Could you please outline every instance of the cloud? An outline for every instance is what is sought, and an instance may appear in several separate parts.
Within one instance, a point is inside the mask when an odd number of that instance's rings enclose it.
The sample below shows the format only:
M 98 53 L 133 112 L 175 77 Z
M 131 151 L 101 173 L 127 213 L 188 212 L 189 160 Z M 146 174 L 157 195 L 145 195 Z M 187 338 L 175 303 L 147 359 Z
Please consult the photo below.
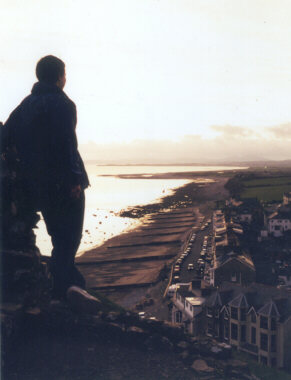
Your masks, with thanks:
M 290 139 L 291 137 L 291 123 L 285 123 L 287 124 L 282 124 L 278 126 L 275 126 L 266 128 L 266 130 L 272 134 L 274 136 L 279 139 Z
M 198 135 L 186 135 L 178 141 L 174 141 L 166 139 L 160 140 L 137 140 L 127 143 L 102 144 L 90 143 L 81 145 L 80 150 L 85 160 L 94 160 L 102 164 L 128 164 L 126 163 L 146 164 L 201 163 L 213 163 L 266 160 L 280 160 L 291 159 L 290 141 L 287 139 L 270 139 L 265 133 L 259 136 L 256 134 L 233 135 L 231 130 L 226 129 L 230 132 L 230 135 L 224 134 L 211 138 L 205 139 Z
M 236 126 L 227 125 L 223 126 L 211 126 L 211 129 L 224 135 L 228 137 L 247 137 L 251 135 L 254 135 L 254 132 L 250 129 L 242 127 Z

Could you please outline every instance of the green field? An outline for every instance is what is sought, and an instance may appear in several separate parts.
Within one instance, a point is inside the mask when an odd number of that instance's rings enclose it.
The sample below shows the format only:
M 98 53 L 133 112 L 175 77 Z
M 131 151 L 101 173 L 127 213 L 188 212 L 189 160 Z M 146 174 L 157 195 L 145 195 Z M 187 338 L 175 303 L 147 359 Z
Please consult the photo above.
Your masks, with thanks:
M 243 182 L 244 190 L 241 195 L 241 198 L 257 198 L 263 201 L 282 201 L 283 197 L 283 193 L 291 191 L 291 176 L 284 176 L 286 177 L 281 177 L 261 178 L 249 180 Z
M 284 176 L 280 177 L 262 178 L 261 178 L 244 181 L 243 183 L 245 187 L 249 187 L 266 186 L 271 186 L 286 185 L 290 185 L 291 187 L 291 176 Z

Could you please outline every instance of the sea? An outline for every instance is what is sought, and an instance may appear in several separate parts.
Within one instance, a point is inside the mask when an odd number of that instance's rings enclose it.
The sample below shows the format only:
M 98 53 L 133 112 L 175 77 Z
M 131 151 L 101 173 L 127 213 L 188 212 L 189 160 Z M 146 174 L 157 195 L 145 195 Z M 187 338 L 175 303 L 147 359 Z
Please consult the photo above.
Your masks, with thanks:
M 86 201 L 83 235 L 82 240 L 77 255 L 81 255 L 88 250 L 101 245 L 108 239 L 137 227 L 142 220 L 123 217 L 119 217 L 119 212 L 132 206 L 145 205 L 159 201 L 162 197 L 171 194 L 175 189 L 184 185 L 192 181 L 185 179 L 155 179 L 151 178 L 153 174 L 162 173 L 215 171 L 220 172 L 230 170 L 239 170 L 243 167 L 217 166 L 125 166 L 102 166 L 92 163 L 85 163 L 86 169 L 88 173 L 91 186 L 85 191 Z M 47 233 L 44 221 L 43 222 L 42 215 L 35 231 L 36 235 L 36 243 L 43 255 L 50 256 L 52 248 L 50 236 Z M 141 175 L 142 178 L 129 179 L 116 177 L 124 174 L 126 175 L 135 174 Z

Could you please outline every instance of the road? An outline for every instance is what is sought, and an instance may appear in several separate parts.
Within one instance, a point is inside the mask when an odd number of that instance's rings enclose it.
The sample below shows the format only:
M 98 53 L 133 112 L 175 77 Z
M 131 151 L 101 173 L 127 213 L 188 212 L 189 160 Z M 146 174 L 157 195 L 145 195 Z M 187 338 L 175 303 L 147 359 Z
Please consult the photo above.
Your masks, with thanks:
M 198 278 L 197 276 L 196 269 L 198 266 L 197 261 L 200 257 L 201 250 L 203 245 L 204 237 L 212 232 L 212 223 L 207 227 L 203 230 L 201 230 L 199 219 L 200 217 L 200 221 L 210 219 L 212 214 L 210 212 L 205 215 L 205 219 L 201 216 L 197 218 L 198 223 L 197 227 L 193 228 L 193 232 L 195 232 L 196 236 L 191 248 L 189 255 L 184 259 L 180 267 L 181 268 L 180 273 L 180 278 L 179 282 L 186 283 Z M 194 270 L 188 270 L 188 264 L 194 264 Z

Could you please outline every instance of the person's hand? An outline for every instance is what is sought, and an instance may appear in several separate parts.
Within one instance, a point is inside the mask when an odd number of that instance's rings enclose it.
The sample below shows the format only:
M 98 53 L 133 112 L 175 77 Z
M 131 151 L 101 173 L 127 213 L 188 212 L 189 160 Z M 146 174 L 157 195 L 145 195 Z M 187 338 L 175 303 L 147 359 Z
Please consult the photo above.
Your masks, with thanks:
M 76 186 L 72 187 L 71 192 L 71 197 L 74 199 L 79 199 L 81 194 L 82 188 L 81 190 L 81 185 L 74 185 Z

